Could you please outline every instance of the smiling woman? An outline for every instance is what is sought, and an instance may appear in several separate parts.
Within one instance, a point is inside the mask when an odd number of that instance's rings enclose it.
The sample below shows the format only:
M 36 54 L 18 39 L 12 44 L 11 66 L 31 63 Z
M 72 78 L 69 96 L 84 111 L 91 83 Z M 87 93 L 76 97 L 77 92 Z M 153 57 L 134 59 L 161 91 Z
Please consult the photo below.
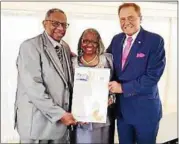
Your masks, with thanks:
M 83 35 L 81 39 L 81 50 L 83 54 L 81 58 L 82 61 L 89 65 L 90 64 L 96 65 L 97 64 L 99 60 L 97 55 L 99 55 L 99 50 L 100 52 L 99 45 L 99 37 L 100 39 L 99 35 L 96 35 L 95 30 L 92 29 L 90 30 L 91 29 L 87 30 L 83 33 Z
M 110 72 L 111 79 L 112 77 L 113 72 L 112 55 L 110 54 L 104 53 L 104 46 L 103 42 L 99 33 L 96 29 L 92 28 L 85 29 L 81 36 L 78 43 L 78 56 L 72 59 L 74 71 L 75 71 L 75 68 L 83 67 L 94 68 L 109 68 L 111 73 Z M 109 96 L 110 105 L 108 108 L 108 115 L 106 123 L 95 123 L 81 124 L 77 125 L 76 134 L 76 143 L 115 143 L 113 142 L 114 134 L 114 115 L 112 115 L 112 111 L 114 111 L 114 107 L 111 107 L 114 102 L 111 96 Z M 94 103 L 96 104 L 94 108 L 94 110 L 92 114 L 96 119 L 102 119 L 99 112 L 98 108 L 98 103 Z M 84 97 L 85 99 L 85 95 L 84 93 Z M 90 86 L 89 89 L 91 89 Z
M 10 142 L 19 142 L 19 138 L 17 132 L 13 129 L 14 107 L 14 102 L 16 90 L 17 76 L 17 72 L 15 63 L 20 43 L 26 39 L 43 32 L 43 25 L 41 24 L 44 19 L 44 15 L 48 9 L 56 7 L 63 9 L 66 13 L 68 20 L 65 22 L 70 24 L 66 31 L 66 35 L 64 38 L 70 46 L 73 52 L 77 53 L 77 47 L 79 38 L 84 30 L 90 27 L 97 29 L 100 33 L 106 48 L 108 47 L 113 36 L 121 31 L 119 27 L 118 12 L 117 14 L 118 6 L 122 3 L 118 2 L 94 2 L 96 3 L 88 2 L 59 2 L 20 2 L 16 3 L 10 2 L 2 2 L 1 5 L 1 44 L 1 69 L 1 85 L 2 83 L 1 92 L 1 131 L 2 129 L 1 138 L 1 142 L 5 143 Z M 176 113 L 177 109 L 177 70 L 176 72 L 177 64 L 177 33 L 176 29 L 177 25 L 177 4 L 165 3 L 143 2 L 139 2 L 139 4 L 143 13 L 143 17 L 141 23 L 143 27 L 149 30 L 160 34 L 164 38 L 165 42 L 166 56 L 167 62 L 166 69 L 163 76 L 159 82 L 159 87 L 164 113 L 164 120 L 166 112 L 169 114 L 173 112 Z M 162 125 L 168 126 L 164 129 L 159 130 L 158 143 L 166 142 L 168 140 L 174 139 L 177 135 L 177 128 L 176 130 L 177 121 L 170 120 L 173 125 L 170 133 L 165 134 L 170 128 L 168 125 L 168 121 Z M 133 21 L 133 17 L 125 18 L 126 22 Z M 58 22 L 58 27 L 65 26 L 62 22 Z M 56 22 L 52 25 L 56 28 L 57 24 Z M 84 43 L 92 43 L 94 42 L 88 41 Z M 48 24 L 52 23 L 49 20 Z M 55 19 L 48 19 L 51 20 Z

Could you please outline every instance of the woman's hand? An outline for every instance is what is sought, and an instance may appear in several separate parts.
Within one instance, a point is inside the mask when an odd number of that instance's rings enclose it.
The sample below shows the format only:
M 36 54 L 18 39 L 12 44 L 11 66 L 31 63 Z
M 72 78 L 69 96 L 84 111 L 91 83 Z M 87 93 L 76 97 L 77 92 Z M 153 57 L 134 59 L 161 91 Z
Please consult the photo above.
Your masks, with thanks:
M 114 101 L 112 97 L 111 96 L 108 100 L 108 106 L 109 106 L 114 103 Z

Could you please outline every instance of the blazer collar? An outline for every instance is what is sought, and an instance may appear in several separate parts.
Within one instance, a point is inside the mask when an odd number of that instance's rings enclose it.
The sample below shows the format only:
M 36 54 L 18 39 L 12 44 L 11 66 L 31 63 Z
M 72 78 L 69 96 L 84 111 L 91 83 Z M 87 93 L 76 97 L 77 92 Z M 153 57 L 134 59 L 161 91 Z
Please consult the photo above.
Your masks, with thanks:
M 59 59 L 54 48 L 52 44 L 45 33 L 45 31 L 42 35 L 42 40 L 44 49 L 51 61 L 54 66 L 59 74 L 63 80 L 66 86 L 68 86 L 67 79 L 66 81 L 65 75 L 63 71 L 63 69 Z

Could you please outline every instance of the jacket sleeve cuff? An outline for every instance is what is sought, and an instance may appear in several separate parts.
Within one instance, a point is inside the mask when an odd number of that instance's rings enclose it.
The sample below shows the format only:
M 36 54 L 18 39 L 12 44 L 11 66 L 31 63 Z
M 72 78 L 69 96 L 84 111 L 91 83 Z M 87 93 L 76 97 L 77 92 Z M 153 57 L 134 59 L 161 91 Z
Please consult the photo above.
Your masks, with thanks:
M 63 117 L 66 112 L 65 110 L 61 110 L 61 111 L 58 115 L 51 117 L 53 116 L 50 116 L 47 112 L 45 115 L 52 123 L 56 123 L 57 122 Z
M 122 90 L 124 97 L 128 97 L 135 96 L 137 93 L 136 94 L 135 90 L 133 86 L 133 83 L 131 82 L 125 82 L 127 83 L 123 83 L 121 84 Z

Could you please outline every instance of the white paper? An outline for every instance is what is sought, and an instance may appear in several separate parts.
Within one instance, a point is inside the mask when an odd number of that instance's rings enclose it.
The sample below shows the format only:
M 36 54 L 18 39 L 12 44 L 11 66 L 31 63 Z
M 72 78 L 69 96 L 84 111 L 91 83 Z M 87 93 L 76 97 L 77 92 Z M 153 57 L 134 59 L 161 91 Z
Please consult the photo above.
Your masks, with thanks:
M 108 92 L 109 94 L 108 86 L 110 75 L 110 69 L 106 68 L 88 68 L 82 67 L 80 68 L 76 68 L 75 70 L 74 85 L 73 92 L 72 109 L 72 113 L 76 120 L 82 122 L 91 122 L 102 123 L 106 123 L 107 114 L 108 100 Z

